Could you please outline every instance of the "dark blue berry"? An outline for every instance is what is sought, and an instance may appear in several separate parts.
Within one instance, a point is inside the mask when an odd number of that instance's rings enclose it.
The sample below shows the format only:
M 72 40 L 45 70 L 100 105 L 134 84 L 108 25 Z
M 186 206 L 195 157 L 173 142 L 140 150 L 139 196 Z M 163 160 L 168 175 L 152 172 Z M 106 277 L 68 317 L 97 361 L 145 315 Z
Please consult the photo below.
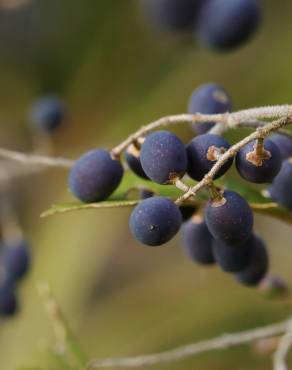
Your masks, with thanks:
M 292 211 L 292 159 L 286 159 L 283 163 L 280 172 L 274 180 L 272 184 L 269 188 L 269 191 L 271 198 L 282 206 Z
M 141 161 L 142 167 L 148 177 L 153 181 L 160 184 L 171 184 L 177 179 L 182 177 L 185 173 L 187 168 L 187 156 L 184 144 L 181 141 L 177 136 L 167 131 L 158 131 L 147 136 L 141 148 Z
M 248 181 L 255 183 L 265 183 L 272 182 L 275 177 L 279 172 L 281 168 L 282 164 L 282 158 L 280 150 L 279 151 L 278 146 L 268 139 L 265 139 L 264 144 L 264 149 L 261 153 L 257 153 L 257 141 L 254 141 L 248 144 L 243 148 L 239 151 L 236 157 L 236 166 L 238 171 L 242 177 Z
M 179 207 L 180 211 L 181 211 L 182 217 L 183 222 L 185 222 L 189 220 L 195 213 L 197 211 L 197 207 L 189 205 L 184 205 Z
M 230 144 L 226 140 L 220 136 L 211 134 L 203 134 L 205 135 L 200 135 L 194 138 L 186 147 L 188 162 L 188 168 L 187 172 L 190 177 L 198 181 L 200 181 L 211 169 L 219 158 L 230 148 Z M 218 178 L 227 172 L 227 170 L 232 166 L 233 160 L 231 157 L 221 168 L 216 174 L 215 179 Z
M 247 239 L 248 240 L 241 244 L 237 245 L 228 245 L 224 243 L 214 239 L 213 246 L 213 252 L 217 263 L 224 271 L 229 272 L 237 272 L 242 270 L 247 267 L 250 261 L 252 248 L 254 247 L 255 239 L 253 235 Z
M 210 84 L 205 84 L 196 89 L 192 94 L 189 101 L 188 110 L 190 114 L 202 113 L 203 114 L 219 114 L 229 112 L 232 110 L 232 102 L 230 97 L 222 86 L 212 83 L 208 83 Z M 210 122 L 200 122 L 192 125 L 194 131 L 200 134 L 204 134 L 214 126 L 214 123 Z
M 16 312 L 18 307 L 18 304 L 13 285 L 6 281 L 2 281 L 0 284 L 0 316 L 5 317 L 13 316 Z
M 140 150 L 133 144 L 131 144 L 127 149 L 125 152 L 125 159 L 130 169 L 138 176 L 144 179 L 148 179 L 148 177 L 145 173 L 142 167 L 140 160 Z
M 292 139 L 284 135 L 279 134 L 275 134 L 271 136 L 270 139 L 271 140 L 276 144 L 280 151 L 282 156 L 283 161 L 284 160 L 292 156 Z
M 251 37 L 255 32 L 260 22 L 261 16 L 261 11 L 258 0 L 207 0 L 202 6 L 198 16 L 198 22 L 196 30 L 198 37 L 202 44 L 206 45 L 213 49 L 222 50 L 229 50 L 239 46 Z
M 12 281 L 18 280 L 24 277 L 28 271 L 30 266 L 30 253 L 28 245 L 25 241 L 23 241 L 10 245 L 5 245 L 2 250 L 1 257 L 3 263 L 3 267 L 5 270 L 8 277 Z
M 119 185 L 123 176 L 123 168 L 119 160 L 113 159 L 107 151 L 100 149 L 93 150 L 86 153 L 77 160 L 71 170 L 69 177 L 69 186 L 72 193 L 79 199 L 84 202 L 94 202 L 101 201 L 109 197 Z
M 214 238 L 228 245 L 236 245 L 245 242 L 250 237 L 253 226 L 253 214 L 251 209 L 245 199 L 233 191 L 225 190 L 222 195 L 222 199 L 214 200 L 210 200 L 207 205 L 205 211 L 205 217 L 207 225 Z
M 170 31 L 184 31 L 189 29 L 193 27 L 197 15 L 198 7 L 202 0 L 141 0 L 142 8 L 148 15 L 156 27 Z
M 32 122 L 36 128 L 47 133 L 51 133 L 60 127 L 64 121 L 66 114 L 66 109 L 63 102 L 59 98 L 51 96 L 47 96 L 49 97 L 44 97 L 36 101 L 33 106 L 31 110 L 31 118 Z
M 213 239 L 202 217 L 196 216 L 182 226 L 182 236 L 183 246 L 188 257 L 195 262 L 205 265 L 211 264 L 215 263 L 212 248 L 212 243 Z
M 178 207 L 169 199 L 162 197 L 151 197 L 138 204 L 133 211 L 130 218 L 130 230 L 134 237 L 143 244 L 151 246 L 159 246 L 168 242 L 174 237 L 179 230 L 182 222 L 182 217 Z
M 267 250 L 264 241 L 258 237 L 255 237 L 256 239 L 253 246 L 250 261 L 247 267 L 243 270 L 235 274 L 236 279 L 241 283 L 248 286 L 254 286 L 258 285 L 260 281 L 264 278 L 268 271 L 269 265 L 269 258 Z

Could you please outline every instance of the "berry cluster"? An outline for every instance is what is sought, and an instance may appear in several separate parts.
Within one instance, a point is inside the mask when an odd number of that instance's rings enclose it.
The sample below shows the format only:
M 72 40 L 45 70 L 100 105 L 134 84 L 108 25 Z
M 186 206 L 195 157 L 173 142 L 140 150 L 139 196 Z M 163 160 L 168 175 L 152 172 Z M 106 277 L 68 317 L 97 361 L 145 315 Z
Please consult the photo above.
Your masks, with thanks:
M 19 241 L 19 242 L 7 245 L 1 246 L 0 257 L 0 271 L 1 275 L 0 280 L 0 315 L 4 317 L 11 316 L 17 311 L 18 305 L 16 294 L 16 289 L 19 282 L 27 273 L 29 269 L 30 263 L 30 254 L 28 244 L 24 241 Z
M 183 243 L 191 259 L 201 264 L 212 264 L 216 262 L 224 271 L 234 273 L 238 281 L 246 285 L 253 286 L 258 284 L 266 274 L 268 267 L 268 254 L 264 243 L 253 231 L 253 213 L 247 201 L 234 191 L 216 187 L 211 181 L 208 186 L 211 197 L 203 209 L 198 210 L 191 204 L 177 204 L 170 199 L 155 194 L 144 189 L 140 193 L 141 202 L 132 211 L 129 224 L 131 233 L 141 243 L 148 246 L 159 246 L 171 240 L 182 227 Z M 164 130 L 151 133 L 132 142 L 125 151 L 125 159 L 129 168 L 138 176 L 161 185 L 177 185 L 185 175 L 197 181 L 204 179 L 214 165 L 232 146 L 221 136 L 207 132 L 214 124 L 202 123 L 198 124 L 200 134 L 196 136 L 185 146 L 175 134 Z M 270 191 L 272 197 L 282 204 L 292 208 L 292 200 L 286 182 L 292 182 L 292 161 L 286 158 L 282 168 L 282 161 L 292 150 L 292 140 L 275 134 L 271 139 L 261 138 L 251 142 L 238 151 L 235 158 L 236 167 L 239 174 L 244 180 L 257 184 L 272 183 Z M 90 151 L 77 160 L 69 175 L 69 185 L 73 194 L 83 202 L 95 202 L 105 200 L 111 195 L 121 182 L 124 172 L 120 159 L 112 153 L 98 149 Z M 231 109 L 231 100 L 223 88 L 215 84 L 208 84 L 200 87 L 192 94 L 189 106 L 192 112 L 224 113 Z M 233 156 L 229 157 L 215 174 L 214 180 L 224 175 L 233 165 Z M 278 146 L 283 141 L 286 145 Z
M 143 11 L 147 13 L 152 21 L 157 27 L 171 31 L 185 31 L 194 32 L 199 41 L 210 48 L 223 51 L 232 49 L 237 47 L 249 39 L 255 32 L 260 22 L 261 16 L 261 12 L 260 5 L 258 0 L 141 0 Z

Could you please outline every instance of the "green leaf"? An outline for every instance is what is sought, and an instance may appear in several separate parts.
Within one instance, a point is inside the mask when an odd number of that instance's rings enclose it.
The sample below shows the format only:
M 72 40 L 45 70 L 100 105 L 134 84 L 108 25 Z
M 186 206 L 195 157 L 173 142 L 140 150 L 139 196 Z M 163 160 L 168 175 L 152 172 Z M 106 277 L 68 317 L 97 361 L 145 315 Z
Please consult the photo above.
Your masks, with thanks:
M 64 213 L 94 209 L 119 208 L 127 208 L 136 206 L 140 202 L 139 195 L 139 189 L 145 189 L 152 190 L 155 194 L 168 197 L 174 200 L 183 193 L 172 185 L 159 185 L 149 181 L 140 179 L 133 174 L 128 172 L 118 190 L 107 200 L 103 202 L 86 204 L 78 202 L 74 202 L 70 203 L 53 205 L 50 209 L 42 213 L 40 217 L 46 217 Z M 292 225 L 292 213 L 284 208 L 279 207 L 276 203 L 272 203 L 269 198 L 264 197 L 262 193 L 262 188 L 238 179 L 225 178 L 218 181 L 218 185 L 235 191 L 242 195 L 249 203 L 254 212 L 263 215 L 271 217 Z M 203 205 L 207 199 L 202 192 L 198 195 L 197 200 L 190 200 L 185 204 L 192 205 Z M 189 186 L 194 182 L 188 181 Z

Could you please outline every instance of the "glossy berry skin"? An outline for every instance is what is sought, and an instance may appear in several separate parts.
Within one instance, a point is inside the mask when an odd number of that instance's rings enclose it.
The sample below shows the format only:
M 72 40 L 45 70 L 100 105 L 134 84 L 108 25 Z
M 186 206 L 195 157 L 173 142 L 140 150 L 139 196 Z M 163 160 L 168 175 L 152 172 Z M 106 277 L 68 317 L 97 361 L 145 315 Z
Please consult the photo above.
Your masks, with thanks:
M 199 40 L 202 44 L 206 45 L 212 49 L 224 51 L 230 50 L 239 46 L 250 38 L 255 32 L 260 22 L 261 16 L 261 10 L 258 0 L 209 0 L 204 2 L 204 5 L 202 6 L 198 16 L 198 22 L 196 30 L 197 36 Z
M 24 277 L 27 273 L 29 269 L 30 265 L 30 253 L 28 245 L 24 240 L 20 242 L 13 245 L 9 245 L 4 246 L 1 254 L 1 258 L 4 268 L 7 273 L 7 275 L 11 281 L 15 281 L 20 279 Z
M 140 156 L 142 167 L 148 177 L 153 181 L 160 184 L 172 184 L 174 179 L 180 178 L 184 175 L 187 169 L 187 156 L 184 144 L 181 141 L 177 136 L 167 131 L 159 131 L 153 133 L 146 137 L 141 149 L 141 156 Z
M 215 262 L 212 249 L 212 243 L 213 239 L 202 217 L 196 216 L 182 226 L 182 240 L 184 249 L 186 254 L 191 260 L 195 262 L 203 265 L 207 265 L 214 264 Z
M 130 169 L 138 176 L 144 179 L 149 179 L 147 175 L 145 173 L 142 167 L 140 160 L 140 150 L 136 148 L 132 143 L 127 149 L 125 152 L 125 159 Z
M 184 205 L 179 207 L 180 211 L 181 211 L 182 217 L 183 222 L 185 222 L 189 220 L 195 213 L 197 211 L 197 207 L 188 205 Z
M 230 144 L 226 140 L 220 136 L 212 134 L 206 134 L 195 137 L 186 147 L 187 154 L 188 160 L 188 168 L 187 172 L 189 176 L 195 180 L 199 181 L 209 172 L 216 162 L 219 156 L 226 152 L 230 148 Z M 228 171 L 234 161 L 231 157 L 221 168 L 218 172 L 214 178 L 216 179 L 220 177 Z
M 93 150 L 86 153 L 77 160 L 71 170 L 69 177 L 69 186 L 72 193 L 83 202 L 96 202 L 101 201 L 109 197 L 119 185 L 123 176 L 123 168 L 120 161 L 113 159 L 107 151 L 98 148 L 97 150 Z
M 228 245 L 217 240 L 214 240 L 212 247 L 213 247 L 213 251 L 217 264 L 221 267 L 223 271 L 228 272 L 237 272 L 242 270 L 246 268 L 250 261 L 251 256 L 251 252 L 255 242 L 253 234 L 248 240 L 241 244 L 237 245 Z
M 268 139 L 265 139 L 264 144 L 265 153 L 263 158 L 259 157 L 255 154 L 256 146 L 256 140 L 250 143 L 240 150 L 236 157 L 236 166 L 239 173 L 244 179 L 250 182 L 257 183 L 267 183 L 272 182 L 281 169 L 282 163 L 282 158 L 280 150 L 279 151 L 278 146 Z M 252 158 L 248 157 L 252 155 Z
M 281 153 L 282 157 L 283 161 L 284 160 L 292 156 L 292 139 L 284 135 L 279 134 L 275 134 L 271 136 L 270 139 L 275 144 L 276 144 Z
M 209 201 L 205 209 L 205 217 L 206 223 L 213 237 L 219 241 L 232 246 L 243 243 L 250 237 L 253 226 L 253 214 L 251 209 L 245 199 L 235 192 L 227 190 L 226 189 L 222 195 L 223 197 L 221 201 L 211 200 Z
M 287 159 L 283 162 L 281 170 L 269 188 L 269 192 L 272 199 L 279 204 L 287 209 L 292 210 L 292 190 L 291 192 L 292 186 L 292 159 Z
M 230 97 L 226 91 L 223 87 L 217 84 L 213 83 L 209 83 L 198 87 L 192 94 L 189 101 L 188 109 L 188 113 L 193 114 L 199 113 L 206 114 L 219 114 L 229 112 L 232 110 L 232 102 Z M 214 126 L 214 123 L 210 122 L 199 122 L 201 123 L 192 124 L 193 130 L 199 134 L 204 134 Z
M 31 112 L 31 120 L 35 128 L 41 131 L 48 133 L 52 133 L 60 127 L 64 121 L 66 114 L 66 109 L 63 102 L 59 98 L 52 96 L 44 97 L 36 101 L 32 107 Z
M 135 238 L 143 244 L 150 246 L 159 246 L 168 242 L 176 235 L 180 228 L 182 221 L 182 217 L 178 207 L 173 202 L 166 198 L 162 197 L 152 197 L 143 201 L 135 207 L 131 214 L 129 223 L 131 232 Z
M 196 17 L 199 5 L 202 0 L 141 0 L 142 10 L 145 11 L 156 27 L 168 31 L 185 31 L 193 27 Z
M 255 236 L 256 240 L 253 247 L 249 265 L 243 270 L 235 274 L 235 276 L 238 281 L 244 285 L 250 286 L 254 286 L 258 285 L 268 272 L 269 264 L 269 258 L 267 250 L 264 241 L 258 237 Z
M 13 316 L 16 312 L 18 307 L 18 304 L 13 285 L 7 282 L 1 282 L 0 287 L 0 316 L 5 317 Z

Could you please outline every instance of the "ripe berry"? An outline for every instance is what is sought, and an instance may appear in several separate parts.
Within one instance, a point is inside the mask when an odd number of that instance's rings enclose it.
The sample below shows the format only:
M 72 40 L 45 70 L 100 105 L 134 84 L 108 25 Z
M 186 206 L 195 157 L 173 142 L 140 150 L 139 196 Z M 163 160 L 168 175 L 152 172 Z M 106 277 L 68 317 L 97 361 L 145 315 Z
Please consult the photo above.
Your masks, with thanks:
M 282 164 L 282 158 L 281 153 L 276 144 L 266 138 L 263 144 L 264 148 L 261 147 L 259 154 L 257 147 L 258 145 L 256 140 L 248 144 L 243 148 L 239 151 L 236 157 L 236 166 L 238 171 L 242 177 L 248 181 L 255 183 L 264 183 L 271 182 L 274 178 L 279 172 L 281 168 Z
M 275 134 L 270 137 L 270 138 L 277 146 L 279 149 L 281 153 L 282 157 L 283 160 L 287 159 L 287 158 L 292 156 L 292 139 L 284 135 L 279 134 Z
M 269 188 L 269 192 L 272 199 L 284 207 L 289 208 L 287 209 L 292 210 L 292 191 L 291 193 L 292 185 L 292 159 L 286 159 L 283 163 L 280 172 L 274 180 L 272 184 Z
M 251 235 L 253 224 L 253 214 L 251 209 L 245 199 L 233 191 L 225 190 L 222 195 L 222 199 L 218 200 L 210 200 L 207 205 L 205 211 L 205 217 L 207 225 L 214 238 L 219 240 L 219 241 L 229 245 L 236 245 L 245 242 Z
M 51 96 L 47 96 L 40 99 L 36 101 L 32 107 L 31 112 L 31 118 L 32 122 L 37 129 L 44 132 L 51 133 L 60 127 L 64 120 L 66 115 L 66 111 L 65 107 L 63 103 L 59 98 Z
M 4 283 L 4 281 L 0 283 L 0 316 L 6 317 L 14 315 L 16 313 L 18 306 L 16 296 L 14 290 L 13 285 L 6 281 Z
M 218 50 L 229 50 L 239 46 L 254 34 L 260 22 L 261 14 L 258 0 L 210 0 L 205 2 L 202 6 L 198 16 L 197 35 L 201 43 Z
M 188 162 L 188 168 L 187 172 L 190 177 L 198 181 L 200 181 L 211 169 L 219 158 L 223 154 L 230 148 L 230 144 L 226 140 L 220 136 L 211 134 L 203 134 L 205 135 L 200 135 L 194 138 L 186 147 Z M 219 178 L 221 176 L 226 173 L 231 166 L 234 160 L 231 157 L 221 168 L 216 174 L 215 179 Z
M 86 153 L 77 160 L 71 170 L 69 177 L 69 186 L 72 193 L 83 202 L 94 202 L 101 201 L 109 197 L 120 184 L 124 172 L 120 161 L 113 159 L 107 151 L 100 149 L 93 150 Z
M 202 113 L 203 114 L 217 114 L 229 112 L 232 110 L 232 102 L 230 97 L 222 86 L 212 83 L 208 83 L 210 84 L 205 84 L 196 89 L 192 94 L 189 101 L 188 110 L 190 114 Z M 193 130 L 199 134 L 204 134 L 214 126 L 214 123 L 210 122 L 199 122 L 201 123 L 192 124 Z
M 195 262 L 205 265 L 215 263 L 212 248 L 212 243 L 213 239 L 202 217 L 196 216 L 182 226 L 182 234 L 183 246 L 188 257 Z
M 213 246 L 213 251 L 215 259 L 218 264 L 224 271 L 229 272 L 235 272 L 240 271 L 247 267 L 249 263 L 252 249 L 254 245 L 254 237 L 253 235 L 248 238 L 248 240 L 241 244 L 237 245 L 228 245 L 224 243 L 214 239 Z
M 190 29 L 194 24 L 196 18 L 199 2 L 200 4 L 201 0 L 142 0 L 141 3 L 143 8 L 155 25 L 159 28 L 165 29 L 169 31 L 184 31 Z
M 133 172 L 138 176 L 145 179 L 148 179 L 148 177 L 145 173 L 142 167 L 140 160 L 140 150 L 133 144 L 131 144 L 127 149 L 125 152 L 125 159 L 128 165 Z
M 236 279 L 241 283 L 248 286 L 256 286 L 265 276 L 268 270 L 269 264 L 269 259 L 267 250 L 264 241 L 255 235 L 255 240 L 251 255 L 250 261 L 248 266 L 243 270 L 235 274 Z
M 18 280 L 24 277 L 27 272 L 28 272 L 30 264 L 30 254 L 28 246 L 24 240 L 18 243 L 13 245 L 5 245 L 2 251 L 1 258 L 3 262 L 3 266 L 6 272 L 8 277 L 13 281 Z
M 152 197 L 143 201 L 134 208 L 130 218 L 130 229 L 133 236 L 143 244 L 151 246 L 159 246 L 171 240 L 179 230 L 182 222 L 182 217 L 178 207 L 169 199 L 162 197 Z
M 195 213 L 197 209 L 197 207 L 188 205 L 184 205 L 179 207 L 180 210 L 182 215 L 182 221 L 185 222 L 189 220 Z
M 182 177 L 185 173 L 187 168 L 187 156 L 184 144 L 181 141 L 177 136 L 167 131 L 159 131 L 153 133 L 146 137 L 141 149 L 141 161 L 142 167 L 146 174 L 151 180 L 160 184 L 171 184 L 177 179 Z

